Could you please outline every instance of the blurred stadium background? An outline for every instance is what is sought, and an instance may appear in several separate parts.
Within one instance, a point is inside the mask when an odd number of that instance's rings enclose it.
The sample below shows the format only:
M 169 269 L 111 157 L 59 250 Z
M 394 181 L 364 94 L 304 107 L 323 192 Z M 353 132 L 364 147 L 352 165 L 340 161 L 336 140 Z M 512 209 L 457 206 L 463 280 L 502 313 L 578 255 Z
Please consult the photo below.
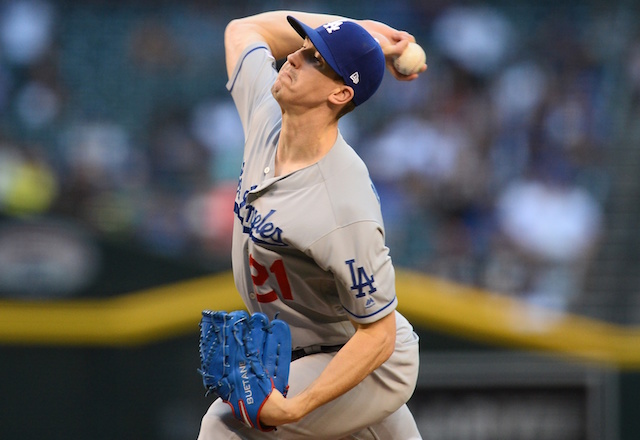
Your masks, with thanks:
M 400 301 L 422 337 L 423 361 L 419 386 L 411 403 L 424 437 L 433 440 L 638 440 L 640 432 L 637 410 L 640 405 L 640 178 L 640 62 L 639 3 L 630 0 L 344 1 L 4 0 L 0 5 L 0 393 L 0 439 L 194 439 L 207 405 L 196 369 L 199 309 L 237 306 L 228 275 L 232 205 L 242 147 L 242 131 L 226 90 L 222 40 L 223 28 L 230 19 L 271 9 L 299 9 L 377 19 L 413 33 L 428 54 L 429 73 L 409 85 L 386 78 L 373 101 L 341 122 L 343 132 L 368 163 L 383 204 L 389 245 L 399 272 Z

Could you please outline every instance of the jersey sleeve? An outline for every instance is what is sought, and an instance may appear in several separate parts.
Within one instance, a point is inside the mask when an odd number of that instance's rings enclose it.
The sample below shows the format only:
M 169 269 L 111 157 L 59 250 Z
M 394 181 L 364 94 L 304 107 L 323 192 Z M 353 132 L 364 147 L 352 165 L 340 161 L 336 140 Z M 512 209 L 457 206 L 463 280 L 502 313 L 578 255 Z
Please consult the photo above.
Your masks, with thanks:
M 226 86 L 231 94 L 240 117 L 246 138 L 254 116 L 259 110 L 262 104 L 270 104 L 275 103 L 271 94 L 271 88 L 277 75 L 275 59 L 266 45 L 261 43 L 256 43 L 246 48 L 242 54 Z
M 313 244 L 309 249 L 317 263 L 334 274 L 341 305 L 352 320 L 363 324 L 377 321 L 395 310 L 397 303 L 395 287 L 395 273 L 389 251 L 384 242 L 384 235 L 382 227 L 374 221 L 361 221 L 336 229 Z

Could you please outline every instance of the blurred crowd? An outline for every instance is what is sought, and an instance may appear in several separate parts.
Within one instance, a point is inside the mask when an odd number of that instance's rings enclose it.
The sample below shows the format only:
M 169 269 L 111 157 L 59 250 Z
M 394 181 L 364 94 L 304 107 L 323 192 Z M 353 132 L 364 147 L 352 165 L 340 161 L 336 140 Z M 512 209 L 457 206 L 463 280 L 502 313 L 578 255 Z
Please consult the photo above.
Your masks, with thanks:
M 613 14 L 604 9 L 597 14 L 576 2 L 456 2 L 443 0 L 434 2 L 402 1 L 383 6 L 359 0 L 346 6 L 329 2 L 305 3 L 304 8 L 375 18 L 412 32 L 427 52 L 429 70 L 414 83 L 399 83 L 387 75 L 378 94 L 366 106 L 340 122 L 345 136 L 367 162 L 382 202 L 389 245 L 396 265 L 470 284 L 563 310 L 578 300 L 586 273 L 601 243 L 611 178 L 606 159 L 612 139 L 612 84 L 607 69 L 607 55 L 630 42 L 616 33 Z M 0 211 L 9 218 L 48 217 L 71 219 L 94 235 L 173 258 L 228 262 L 233 201 L 242 151 L 242 129 L 226 89 L 222 42 L 223 27 L 230 18 L 272 8 L 303 8 L 287 2 L 220 5 L 201 2 L 59 2 L 43 0 L 4 1 L 0 15 Z M 637 49 L 629 62 L 639 78 L 640 53 Z
M 606 41 L 594 47 L 592 39 L 584 38 L 602 25 L 606 17 L 586 17 L 577 20 L 578 14 L 549 14 L 535 19 L 535 8 L 522 8 L 518 17 L 487 5 L 453 6 L 441 11 L 431 23 L 429 36 L 431 67 L 424 82 L 415 84 L 411 91 L 389 86 L 381 99 L 396 103 L 391 113 L 398 116 L 384 122 L 369 140 L 370 148 L 364 153 L 381 193 L 390 201 L 386 206 L 392 249 L 402 265 L 498 292 L 509 293 L 541 305 L 565 310 L 578 299 L 587 270 L 601 241 L 603 229 L 603 209 L 609 194 L 610 178 L 605 160 L 611 139 L 610 88 L 602 55 Z

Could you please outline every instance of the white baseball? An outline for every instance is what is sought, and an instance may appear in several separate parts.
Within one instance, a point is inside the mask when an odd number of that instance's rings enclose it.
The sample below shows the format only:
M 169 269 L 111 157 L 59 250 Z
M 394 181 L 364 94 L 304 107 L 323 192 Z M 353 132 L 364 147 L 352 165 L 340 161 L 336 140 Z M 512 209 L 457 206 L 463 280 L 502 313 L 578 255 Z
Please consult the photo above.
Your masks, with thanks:
M 423 49 L 417 43 L 410 42 L 409 44 L 402 54 L 394 60 L 394 67 L 401 73 L 405 75 L 410 75 L 419 72 L 422 67 L 426 62 L 426 55 Z

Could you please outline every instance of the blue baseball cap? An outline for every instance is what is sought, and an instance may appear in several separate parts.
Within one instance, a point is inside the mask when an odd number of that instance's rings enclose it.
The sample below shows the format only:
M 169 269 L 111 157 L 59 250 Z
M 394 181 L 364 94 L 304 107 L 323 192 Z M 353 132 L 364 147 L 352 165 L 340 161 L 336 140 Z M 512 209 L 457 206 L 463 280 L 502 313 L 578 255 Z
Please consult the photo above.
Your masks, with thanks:
M 346 20 L 327 23 L 315 29 L 308 26 L 291 16 L 286 19 L 301 37 L 308 37 L 318 51 L 329 65 L 354 91 L 354 96 L 352 100 L 356 106 L 361 104 L 371 97 L 378 88 L 384 75 L 385 65 L 385 59 L 381 48 L 377 41 L 361 26 L 354 22 Z

